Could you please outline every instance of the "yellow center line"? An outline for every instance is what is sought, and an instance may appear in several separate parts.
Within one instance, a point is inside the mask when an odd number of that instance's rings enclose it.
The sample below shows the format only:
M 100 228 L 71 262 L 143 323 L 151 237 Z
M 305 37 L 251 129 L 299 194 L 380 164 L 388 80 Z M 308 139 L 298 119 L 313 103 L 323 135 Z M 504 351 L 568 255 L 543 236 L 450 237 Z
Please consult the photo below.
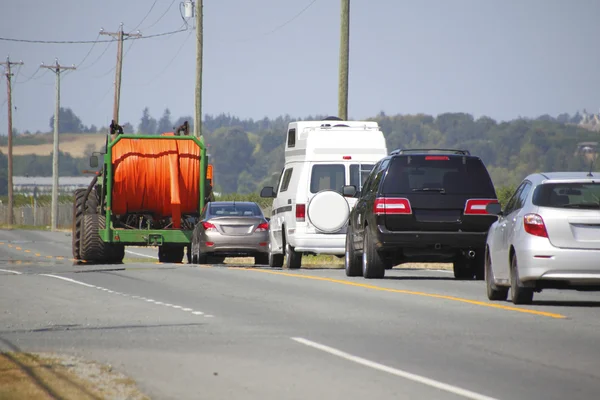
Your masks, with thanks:
M 34 254 L 38 257 L 41 257 L 41 254 L 39 253 Z
M 61 256 L 57 256 L 56 259 L 59 260 L 64 260 L 65 258 Z
M 22 250 L 22 248 L 20 247 L 16 247 L 16 250 Z
M 485 302 L 467 299 L 458 297 L 415 291 L 388 288 L 372 285 L 359 283 L 348 281 L 310 275 L 304 275 L 259 269 L 238 267 L 228 267 L 228 269 L 244 270 L 291 277 L 323 281 L 358 287 L 370 289 L 379 291 L 404 294 L 447 300 L 487 307 L 530 314 L 558 319 L 568 318 L 564 315 L 553 313 L 521 308 Z
M 29 250 L 24 250 L 24 252 L 28 253 L 32 252 Z

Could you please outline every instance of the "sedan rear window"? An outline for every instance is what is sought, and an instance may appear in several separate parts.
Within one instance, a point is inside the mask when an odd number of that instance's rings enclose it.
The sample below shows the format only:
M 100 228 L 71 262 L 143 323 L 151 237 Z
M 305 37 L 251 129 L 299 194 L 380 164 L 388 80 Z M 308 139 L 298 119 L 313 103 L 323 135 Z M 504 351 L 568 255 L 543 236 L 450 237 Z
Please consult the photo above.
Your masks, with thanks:
M 600 183 L 593 183 L 550 183 L 539 185 L 534 192 L 532 200 L 533 204 L 542 207 L 565 208 L 600 209 Z
M 262 217 L 263 215 L 260 209 L 257 205 L 239 204 L 210 204 L 209 207 L 209 214 L 213 216 L 247 216 Z
M 495 191 L 490 176 L 480 159 L 456 156 L 422 155 L 410 156 L 394 157 L 391 162 L 383 186 L 383 194 L 404 194 L 420 192 L 425 193 L 429 192 L 438 193 L 476 195 L 484 197 L 495 198 Z

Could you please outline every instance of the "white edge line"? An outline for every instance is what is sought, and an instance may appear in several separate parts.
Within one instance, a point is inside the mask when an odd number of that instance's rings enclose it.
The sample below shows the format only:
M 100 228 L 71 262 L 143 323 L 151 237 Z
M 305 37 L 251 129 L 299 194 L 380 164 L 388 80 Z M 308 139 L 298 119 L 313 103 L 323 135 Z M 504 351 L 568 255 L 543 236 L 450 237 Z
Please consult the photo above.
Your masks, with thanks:
M 22 273 L 17 271 L 2 269 L 0 269 L 0 272 L 5 272 L 12 273 L 17 275 L 21 275 Z
M 156 259 L 158 259 L 158 257 L 135 252 L 128 250 L 126 250 L 126 252 L 131 254 L 147 258 Z
M 41 275 L 63 280 L 69 282 L 92 288 L 97 288 L 96 286 L 87 284 L 87 283 L 82 282 L 78 281 L 68 278 L 50 274 L 39 274 Z
M 467 398 L 475 400 L 497 400 L 497 399 L 483 395 L 464 389 L 441 382 L 414 374 L 390 367 L 352 355 L 336 349 L 299 337 L 292 337 L 291 339 L 297 342 L 305 345 L 328 353 L 359 364 L 388 373 L 444 391 L 449 392 Z

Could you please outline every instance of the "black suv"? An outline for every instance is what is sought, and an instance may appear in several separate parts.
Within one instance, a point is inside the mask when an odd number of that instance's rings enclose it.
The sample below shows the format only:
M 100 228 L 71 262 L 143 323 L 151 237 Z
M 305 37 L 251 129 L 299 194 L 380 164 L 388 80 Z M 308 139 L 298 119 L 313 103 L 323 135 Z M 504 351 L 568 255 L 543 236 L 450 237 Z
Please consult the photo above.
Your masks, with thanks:
M 464 150 L 419 149 L 415 150 L 395 150 L 377 163 L 366 179 L 361 193 L 357 193 L 353 185 L 344 187 L 344 194 L 359 197 L 350 215 L 346 240 L 345 268 L 347 276 L 363 276 L 367 278 L 384 278 L 385 270 L 403 262 L 453 262 L 455 279 L 484 279 L 484 256 L 487 232 L 498 216 L 487 213 L 486 206 L 491 203 L 498 203 L 496 193 L 488 172 L 481 159 Z

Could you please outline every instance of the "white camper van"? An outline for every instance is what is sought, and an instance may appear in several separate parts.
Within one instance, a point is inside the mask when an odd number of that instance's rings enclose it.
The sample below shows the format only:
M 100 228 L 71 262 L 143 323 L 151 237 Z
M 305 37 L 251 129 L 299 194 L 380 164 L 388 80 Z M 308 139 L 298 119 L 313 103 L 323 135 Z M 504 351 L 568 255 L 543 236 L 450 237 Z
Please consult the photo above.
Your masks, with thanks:
M 281 267 L 286 256 L 286 268 L 300 268 L 303 254 L 330 254 L 341 256 L 345 254 L 345 243 L 346 229 L 349 213 L 357 198 L 344 196 L 341 189 L 346 185 L 354 185 L 359 192 L 364 181 L 376 162 L 387 155 L 387 148 L 384 136 L 376 122 L 364 121 L 343 121 L 335 117 L 330 117 L 322 121 L 302 121 L 289 123 L 285 146 L 285 164 L 276 188 L 266 186 L 261 192 L 261 197 L 273 197 L 273 203 L 270 223 L 269 266 L 274 267 Z

